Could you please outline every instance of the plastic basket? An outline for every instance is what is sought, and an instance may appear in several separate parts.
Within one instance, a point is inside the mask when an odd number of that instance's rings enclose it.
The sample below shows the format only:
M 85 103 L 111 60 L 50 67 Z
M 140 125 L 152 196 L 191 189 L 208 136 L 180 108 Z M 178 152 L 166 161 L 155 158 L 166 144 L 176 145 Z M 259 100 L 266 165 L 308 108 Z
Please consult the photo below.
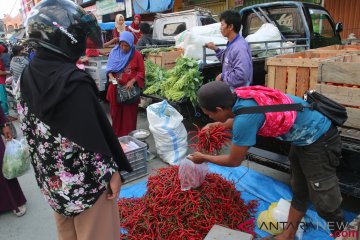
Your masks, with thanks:
M 121 171 L 121 174 L 127 182 L 140 178 L 147 175 L 148 174 L 147 169 L 147 161 L 146 163 L 147 155 L 147 145 L 133 137 L 129 136 L 125 136 L 118 138 L 119 142 L 126 143 L 130 141 L 131 141 L 138 145 L 139 147 L 138 149 L 130 150 L 132 151 L 125 152 L 125 154 L 133 169 L 133 172 L 129 173 L 125 171 Z

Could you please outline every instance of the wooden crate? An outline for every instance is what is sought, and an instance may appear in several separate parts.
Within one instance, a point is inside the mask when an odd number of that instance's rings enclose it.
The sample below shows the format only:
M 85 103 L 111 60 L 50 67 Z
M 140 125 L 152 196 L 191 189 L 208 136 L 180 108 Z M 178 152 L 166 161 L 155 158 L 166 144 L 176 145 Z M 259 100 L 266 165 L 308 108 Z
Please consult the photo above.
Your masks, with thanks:
M 317 81 L 318 75 L 318 68 L 320 60 L 336 56 L 343 53 L 337 52 L 318 52 L 313 50 L 311 51 L 307 51 L 290 54 L 281 55 L 267 59 L 266 64 L 268 72 L 267 77 L 267 82 L 266 84 L 268 87 L 278 89 L 286 93 L 302 97 L 305 92 L 309 89 L 315 89 Z
M 319 62 L 319 73 L 318 77 L 319 81 L 316 88 L 319 92 L 347 107 L 348 115 L 348 119 L 343 126 L 360 129 L 360 58 L 360 53 L 358 54 L 351 54 L 335 57 Z
M 324 47 L 311 50 L 308 51 L 312 51 L 323 52 L 328 52 L 335 51 L 343 53 L 360 53 L 360 45 L 332 45 L 330 46 Z
M 174 51 L 164 52 L 155 53 L 151 53 L 147 55 L 147 59 L 148 59 L 153 62 L 166 69 L 169 69 L 174 67 L 176 63 L 176 59 L 180 57 L 182 57 L 181 56 L 183 52 L 182 50 L 178 50 Z

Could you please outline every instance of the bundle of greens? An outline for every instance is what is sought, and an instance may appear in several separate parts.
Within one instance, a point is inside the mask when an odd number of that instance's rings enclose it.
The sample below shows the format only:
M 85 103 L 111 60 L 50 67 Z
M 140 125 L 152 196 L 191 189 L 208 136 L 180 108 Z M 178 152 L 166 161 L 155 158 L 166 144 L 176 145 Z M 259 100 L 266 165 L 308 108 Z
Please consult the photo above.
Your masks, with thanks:
M 168 100 L 177 102 L 182 100 L 183 98 L 187 98 L 191 101 L 193 105 L 197 105 L 197 98 L 196 93 L 202 84 L 202 80 L 203 78 L 200 74 L 196 60 L 189 58 L 183 57 L 177 59 L 175 67 L 169 71 L 169 76 L 166 80 L 162 82 L 160 86 L 161 90 L 160 94 L 168 99 Z
M 167 99 L 171 101 L 178 102 L 184 99 L 189 99 L 195 107 L 197 104 L 197 97 L 196 93 L 198 89 L 199 89 L 203 82 L 203 78 L 200 74 L 199 68 L 197 61 L 191 58 L 181 57 L 176 60 L 176 65 L 172 69 L 167 71 L 149 60 L 145 60 L 145 84 L 146 88 L 143 94 L 152 95 L 150 94 L 158 95 Z
M 145 89 L 144 94 L 149 94 L 147 95 L 154 94 L 159 94 L 160 90 L 160 86 L 163 81 L 167 79 L 168 75 L 168 72 L 164 69 L 162 68 L 158 65 L 149 60 L 145 60 Z
M 172 51 L 177 49 L 173 46 L 172 47 L 168 47 L 152 48 L 146 48 L 141 50 L 141 53 L 144 54 L 152 53 L 167 52 Z

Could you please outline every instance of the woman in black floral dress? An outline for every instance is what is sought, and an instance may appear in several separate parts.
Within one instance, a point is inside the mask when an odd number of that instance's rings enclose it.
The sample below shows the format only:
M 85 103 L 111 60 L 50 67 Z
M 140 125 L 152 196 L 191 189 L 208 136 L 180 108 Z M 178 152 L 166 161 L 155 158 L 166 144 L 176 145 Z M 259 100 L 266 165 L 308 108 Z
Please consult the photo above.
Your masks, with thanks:
M 31 40 L 37 43 L 37 53 L 23 73 L 20 79 L 20 112 L 22 123 L 22 129 L 29 145 L 37 183 L 46 199 L 55 212 L 55 217 L 59 239 L 119 239 L 119 220 L 117 204 L 117 199 L 121 184 L 119 171 L 133 171 L 97 98 L 97 90 L 94 80 L 85 72 L 77 68 L 75 64 L 78 59 L 85 51 L 87 37 L 100 48 L 102 44 L 100 29 L 94 16 L 87 13 L 77 5 L 68 0 L 45 0 L 33 8 L 27 20 L 27 33 Z

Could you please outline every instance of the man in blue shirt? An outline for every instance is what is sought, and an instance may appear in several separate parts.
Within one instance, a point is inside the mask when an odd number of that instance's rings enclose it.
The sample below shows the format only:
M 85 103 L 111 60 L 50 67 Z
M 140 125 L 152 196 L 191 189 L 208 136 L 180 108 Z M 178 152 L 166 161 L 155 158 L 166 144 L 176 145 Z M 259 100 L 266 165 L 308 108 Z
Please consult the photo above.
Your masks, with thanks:
M 336 168 L 339 164 L 339 159 L 341 152 L 341 140 L 337 129 L 326 116 L 317 111 L 306 108 L 301 112 L 297 112 L 293 116 L 291 124 L 286 132 L 276 137 L 292 143 L 289 155 L 292 170 L 291 183 L 293 194 L 287 225 L 283 233 L 274 239 L 294 239 L 297 228 L 307 209 L 307 201 L 311 200 L 320 216 L 333 226 L 332 232 L 340 231 L 343 218 L 340 207 L 342 200 L 338 180 L 336 176 Z M 207 128 L 221 126 L 232 129 L 232 143 L 229 155 L 214 156 L 196 152 L 189 156 L 189 159 L 196 163 L 209 162 L 222 166 L 233 167 L 239 166 L 245 158 L 248 148 L 256 144 L 256 136 L 266 125 L 268 132 L 275 131 L 283 126 L 271 123 L 267 124 L 264 113 L 236 115 L 233 113 L 240 108 L 251 106 L 258 106 L 257 102 L 250 98 L 240 98 L 234 95 L 226 84 L 222 82 L 215 81 L 204 85 L 198 90 L 198 99 L 203 112 L 217 122 L 206 125 Z M 285 98 L 290 98 L 291 102 L 309 105 L 305 101 L 297 97 L 280 93 Z
M 212 42 L 206 44 L 206 47 L 215 51 L 217 57 L 222 64 L 222 73 L 217 76 L 216 79 L 218 81 L 222 81 L 226 83 L 232 88 L 244 86 L 249 86 L 252 82 L 253 74 L 253 70 L 251 50 L 248 44 L 245 40 L 239 33 L 241 26 L 241 17 L 239 13 L 233 10 L 229 10 L 224 12 L 220 16 L 221 26 L 220 28 L 222 35 L 228 39 L 228 41 L 226 49 L 220 49 Z

